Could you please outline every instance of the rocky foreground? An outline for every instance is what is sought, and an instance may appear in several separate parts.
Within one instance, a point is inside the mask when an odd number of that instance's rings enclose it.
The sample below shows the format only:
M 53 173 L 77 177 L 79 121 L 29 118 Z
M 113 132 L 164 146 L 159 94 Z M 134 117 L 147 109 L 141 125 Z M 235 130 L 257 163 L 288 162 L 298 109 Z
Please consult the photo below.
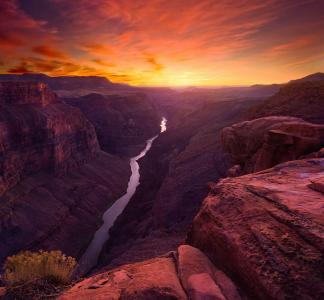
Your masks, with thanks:
M 228 147 L 229 153 L 235 161 L 239 148 L 245 156 L 241 162 L 264 170 L 238 177 L 231 177 L 220 180 L 217 184 L 210 184 L 211 189 L 193 223 L 187 237 L 186 244 L 163 256 L 137 263 L 122 266 L 81 281 L 62 295 L 61 299 L 140 299 L 263 299 L 267 300 L 300 299 L 323 299 L 324 295 L 324 217 L 324 188 L 323 125 L 311 124 L 299 119 L 287 117 L 269 117 L 236 124 L 223 130 L 223 141 Z M 274 150 L 263 156 L 266 161 L 277 164 L 269 155 L 278 152 L 288 154 L 281 157 L 287 161 L 266 170 L 267 165 L 259 165 L 249 151 L 258 157 L 266 149 Z M 253 140 L 253 130 L 261 136 Z M 236 133 L 241 139 L 235 138 Z M 244 164 L 239 167 L 244 169 Z
M 324 295 L 323 253 L 324 249 L 324 221 L 323 217 L 324 201 L 323 189 L 324 185 L 324 159 L 311 159 L 309 160 L 291 161 L 261 172 L 231 179 L 225 179 L 213 188 L 210 194 L 205 200 L 203 206 L 193 222 L 193 227 L 188 241 L 206 253 L 215 263 L 233 277 L 239 285 L 257 299 L 322 299 Z
M 61 300 L 76 299 L 133 299 L 189 299 L 219 299 L 238 300 L 242 299 L 237 289 L 231 280 L 221 270 L 217 269 L 205 255 L 199 249 L 186 245 L 182 245 L 177 250 L 160 257 L 131 265 L 126 265 L 117 269 L 91 277 L 77 284 L 70 290 L 60 297 Z
M 196 248 L 185 245 L 179 247 L 177 251 L 158 258 L 125 266 L 85 279 L 63 294 L 60 299 L 215 299 L 324 299 L 324 272 L 323 268 L 324 234 L 323 208 L 324 204 L 324 158 L 318 158 L 288 162 L 264 171 L 235 178 L 228 178 L 213 186 L 200 211 L 194 220 L 192 228 L 188 236 L 188 243 Z

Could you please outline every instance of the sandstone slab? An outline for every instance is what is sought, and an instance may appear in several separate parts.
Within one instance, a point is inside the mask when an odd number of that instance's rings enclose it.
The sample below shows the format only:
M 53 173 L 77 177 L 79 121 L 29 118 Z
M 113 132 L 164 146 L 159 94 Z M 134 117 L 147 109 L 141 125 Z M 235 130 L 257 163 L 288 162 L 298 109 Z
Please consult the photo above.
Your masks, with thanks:
M 273 300 L 294 299 L 324 299 L 324 271 L 323 267 L 324 239 L 324 196 L 319 187 L 314 189 L 311 185 L 321 181 L 324 171 L 324 159 L 307 159 L 284 163 L 264 171 L 239 177 L 223 179 L 213 188 L 195 219 L 188 240 L 192 245 L 200 249 L 212 259 L 213 263 L 235 279 L 235 283 L 244 289 L 252 299 L 269 299 Z
M 124 299 L 152 300 L 165 299 L 186 299 L 186 295 L 182 288 L 177 275 L 175 263 L 173 257 L 161 257 L 150 260 L 130 265 L 125 265 L 120 268 L 91 277 L 80 282 L 73 287 L 57 299 L 61 300 L 78 299 L 82 300 L 91 299 L 107 299 L 111 300 Z

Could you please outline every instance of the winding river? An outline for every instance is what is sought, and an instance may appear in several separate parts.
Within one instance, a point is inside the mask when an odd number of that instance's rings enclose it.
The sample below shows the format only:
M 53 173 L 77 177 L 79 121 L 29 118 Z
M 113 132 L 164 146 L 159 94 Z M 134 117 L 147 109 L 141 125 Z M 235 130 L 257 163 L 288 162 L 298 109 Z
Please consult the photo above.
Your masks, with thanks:
M 79 262 L 79 272 L 83 274 L 87 272 L 97 264 L 98 258 L 105 242 L 109 239 L 109 230 L 113 225 L 117 218 L 123 211 L 127 205 L 133 195 L 134 195 L 138 185 L 140 184 L 140 177 L 138 160 L 146 155 L 146 154 L 150 149 L 154 141 L 158 136 L 158 135 L 146 140 L 146 146 L 137 156 L 130 158 L 131 175 L 128 184 L 127 190 L 125 194 L 117 200 L 114 203 L 103 215 L 103 223 L 101 227 L 96 231 L 92 240 L 90 244 L 85 252 L 81 258 Z M 166 131 L 166 126 L 167 120 L 163 116 L 160 126 L 161 128 L 160 133 Z

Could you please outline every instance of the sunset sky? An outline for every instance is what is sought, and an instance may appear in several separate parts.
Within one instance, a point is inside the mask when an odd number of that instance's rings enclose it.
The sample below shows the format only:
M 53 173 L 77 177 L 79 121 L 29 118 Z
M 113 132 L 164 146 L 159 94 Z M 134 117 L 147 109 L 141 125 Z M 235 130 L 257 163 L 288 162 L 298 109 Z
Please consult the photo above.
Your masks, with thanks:
M 236 0 L 231 1 L 219 0 L 61 0 L 0 0 L 0 73 L 11 73 L 39 72 L 54 76 L 63 75 L 102 75 L 115 82 L 122 82 L 134 85 L 157 86 L 183 86 L 240 85 L 263 83 L 283 82 L 315 72 L 324 71 L 324 0 Z

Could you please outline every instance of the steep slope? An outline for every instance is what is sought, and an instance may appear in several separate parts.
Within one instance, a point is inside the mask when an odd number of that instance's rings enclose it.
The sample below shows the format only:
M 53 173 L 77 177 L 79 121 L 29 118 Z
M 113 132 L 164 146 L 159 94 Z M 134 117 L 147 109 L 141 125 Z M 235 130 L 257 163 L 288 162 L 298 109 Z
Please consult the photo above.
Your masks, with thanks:
M 316 81 L 323 81 L 324 79 L 324 73 L 320 72 L 316 72 L 318 73 L 314 73 L 301 78 L 289 81 L 291 83 L 299 82 Z
M 29 82 L 13 83 L 4 82 L 0 84 L 0 101 L 1 109 L 0 113 L 1 127 L 1 134 L 0 139 L 2 162 L 2 175 L 0 189 L 0 195 L 28 175 L 44 169 L 50 170 L 54 172 L 63 172 L 71 165 L 79 165 L 82 161 L 87 160 L 93 156 L 99 149 L 95 132 L 89 121 L 82 115 L 80 111 L 59 101 L 54 93 L 49 90 L 46 85 L 39 83 L 27 83 Z
M 1 157 L 0 172 L 1 176 L 0 185 L 0 237 L 1 243 L 0 262 L 7 256 L 23 249 L 60 249 L 77 257 L 92 237 L 93 233 L 100 223 L 100 217 L 103 211 L 125 191 L 130 171 L 128 162 L 102 152 L 99 147 L 93 126 L 78 109 L 61 102 L 43 83 L 27 82 L 1 82 L 0 87 L 0 122 L 1 126 L 0 145 Z
M 137 154 L 144 145 L 146 140 L 154 136 L 159 133 L 161 117 L 155 108 L 149 100 L 144 94 L 114 95 L 105 96 L 98 94 L 90 94 L 81 98 L 64 99 L 66 103 L 78 107 L 93 124 L 95 128 L 100 146 L 105 151 L 114 154 L 130 156 Z
M 249 113 L 249 118 L 253 119 L 266 116 L 277 115 L 293 116 L 315 123 L 324 123 L 324 80 L 317 80 L 313 81 L 297 81 L 283 86 L 278 93 L 251 109 Z
M 183 118 L 178 120 L 176 128 L 171 123 L 168 130 L 160 136 L 144 159 L 140 162 L 141 184 L 123 213 L 117 220 L 111 231 L 111 237 L 102 256 L 101 267 L 108 264 L 115 265 L 137 261 L 155 256 L 175 248 L 184 238 L 194 216 L 200 207 L 201 201 L 208 193 L 208 183 L 226 175 L 230 162 L 220 143 L 220 130 L 225 126 L 231 124 L 240 118 L 239 114 L 255 101 L 222 101 L 206 104 L 191 115 L 186 112 Z

